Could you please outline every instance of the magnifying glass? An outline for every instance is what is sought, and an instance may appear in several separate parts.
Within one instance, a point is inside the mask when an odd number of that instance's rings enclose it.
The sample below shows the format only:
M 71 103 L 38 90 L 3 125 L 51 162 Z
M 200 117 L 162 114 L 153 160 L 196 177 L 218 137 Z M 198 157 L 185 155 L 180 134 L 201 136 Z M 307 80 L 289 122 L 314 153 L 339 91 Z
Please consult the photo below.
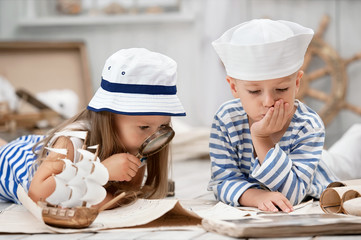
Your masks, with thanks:
M 168 144 L 173 138 L 175 134 L 174 130 L 169 126 L 165 126 L 160 129 L 156 132 L 148 137 L 143 143 L 140 147 L 138 152 L 135 157 L 141 158 L 142 163 L 141 165 L 142 167 L 145 163 L 145 158 L 154 154 L 158 152 L 168 145 Z

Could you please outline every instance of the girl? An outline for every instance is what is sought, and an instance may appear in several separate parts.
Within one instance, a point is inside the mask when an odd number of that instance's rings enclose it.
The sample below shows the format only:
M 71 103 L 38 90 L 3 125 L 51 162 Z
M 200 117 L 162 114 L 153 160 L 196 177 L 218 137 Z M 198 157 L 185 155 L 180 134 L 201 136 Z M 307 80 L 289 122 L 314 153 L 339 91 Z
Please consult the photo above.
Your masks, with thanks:
M 85 141 L 86 146 L 99 145 L 99 157 L 109 173 L 109 181 L 105 186 L 107 193 L 106 198 L 97 206 L 100 207 L 120 193 L 124 191 L 128 192 L 125 202 L 133 196 L 141 196 L 147 198 L 161 198 L 167 195 L 168 147 L 163 148 L 160 152 L 148 157 L 146 166 L 141 167 L 141 161 L 135 156 L 140 146 L 146 138 L 161 128 L 169 126 L 171 121 L 171 116 L 185 116 L 185 112 L 176 94 L 176 63 L 168 57 L 142 48 L 121 49 L 108 58 L 103 69 L 101 85 L 88 105 L 86 109 L 53 130 L 46 136 L 31 135 L 22 137 L 1 147 L 0 152 L 0 168 L 1 172 L 0 191 L 0 200 L 7 201 L 19 202 L 16 192 L 19 184 L 28 190 L 28 194 L 35 202 L 46 199 L 55 189 L 55 181 L 53 175 L 61 172 L 63 168 L 63 162 L 57 160 L 65 156 L 61 154 L 47 151 L 46 147 L 67 149 L 67 157 L 75 162 L 79 161 L 79 154 L 74 150 L 80 148 L 84 144 L 82 140 L 65 136 L 58 132 L 85 130 L 89 133 Z M 35 162 L 36 169 L 32 167 Z

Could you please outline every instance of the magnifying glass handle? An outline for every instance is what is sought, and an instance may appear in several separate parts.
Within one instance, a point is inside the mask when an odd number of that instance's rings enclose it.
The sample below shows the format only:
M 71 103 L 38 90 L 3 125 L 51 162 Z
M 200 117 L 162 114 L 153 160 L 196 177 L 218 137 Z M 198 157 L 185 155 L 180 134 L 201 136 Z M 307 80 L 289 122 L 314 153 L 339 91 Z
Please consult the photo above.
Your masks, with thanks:
M 141 166 L 140 164 L 139 168 L 144 166 L 144 164 L 145 166 L 147 162 L 147 158 L 144 157 L 140 159 L 141 163 Z
M 146 163 L 147 158 L 142 156 L 139 152 L 134 156 L 140 159 L 141 163 L 141 166 L 140 164 L 139 168 L 144 166 Z

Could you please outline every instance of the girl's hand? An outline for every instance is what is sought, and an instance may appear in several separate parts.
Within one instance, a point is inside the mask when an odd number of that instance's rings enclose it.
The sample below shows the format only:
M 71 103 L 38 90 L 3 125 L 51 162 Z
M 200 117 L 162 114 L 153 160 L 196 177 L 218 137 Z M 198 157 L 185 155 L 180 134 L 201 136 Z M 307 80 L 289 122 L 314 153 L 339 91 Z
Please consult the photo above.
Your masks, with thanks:
M 252 124 L 251 128 L 251 132 L 253 136 L 258 137 L 267 137 L 276 132 L 281 131 L 287 122 L 289 117 L 289 103 L 285 103 L 281 98 L 280 100 L 276 101 L 273 107 L 269 108 L 266 114 L 263 118 L 263 119 L 259 121 Z
M 139 159 L 133 155 L 132 155 L 128 153 L 118 153 L 120 154 L 115 154 L 104 160 L 102 163 L 108 170 L 109 174 L 109 180 L 114 181 L 130 181 L 137 174 L 139 167 L 141 163 Z

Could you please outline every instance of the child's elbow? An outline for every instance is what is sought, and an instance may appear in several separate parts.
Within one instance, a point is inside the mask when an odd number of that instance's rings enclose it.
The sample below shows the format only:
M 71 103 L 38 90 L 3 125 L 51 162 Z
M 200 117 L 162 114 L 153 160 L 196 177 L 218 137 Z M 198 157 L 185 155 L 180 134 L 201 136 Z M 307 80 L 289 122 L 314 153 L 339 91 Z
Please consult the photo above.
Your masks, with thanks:
M 42 199 L 42 197 L 39 190 L 33 189 L 35 188 L 30 187 L 28 192 L 28 196 L 36 203 Z

